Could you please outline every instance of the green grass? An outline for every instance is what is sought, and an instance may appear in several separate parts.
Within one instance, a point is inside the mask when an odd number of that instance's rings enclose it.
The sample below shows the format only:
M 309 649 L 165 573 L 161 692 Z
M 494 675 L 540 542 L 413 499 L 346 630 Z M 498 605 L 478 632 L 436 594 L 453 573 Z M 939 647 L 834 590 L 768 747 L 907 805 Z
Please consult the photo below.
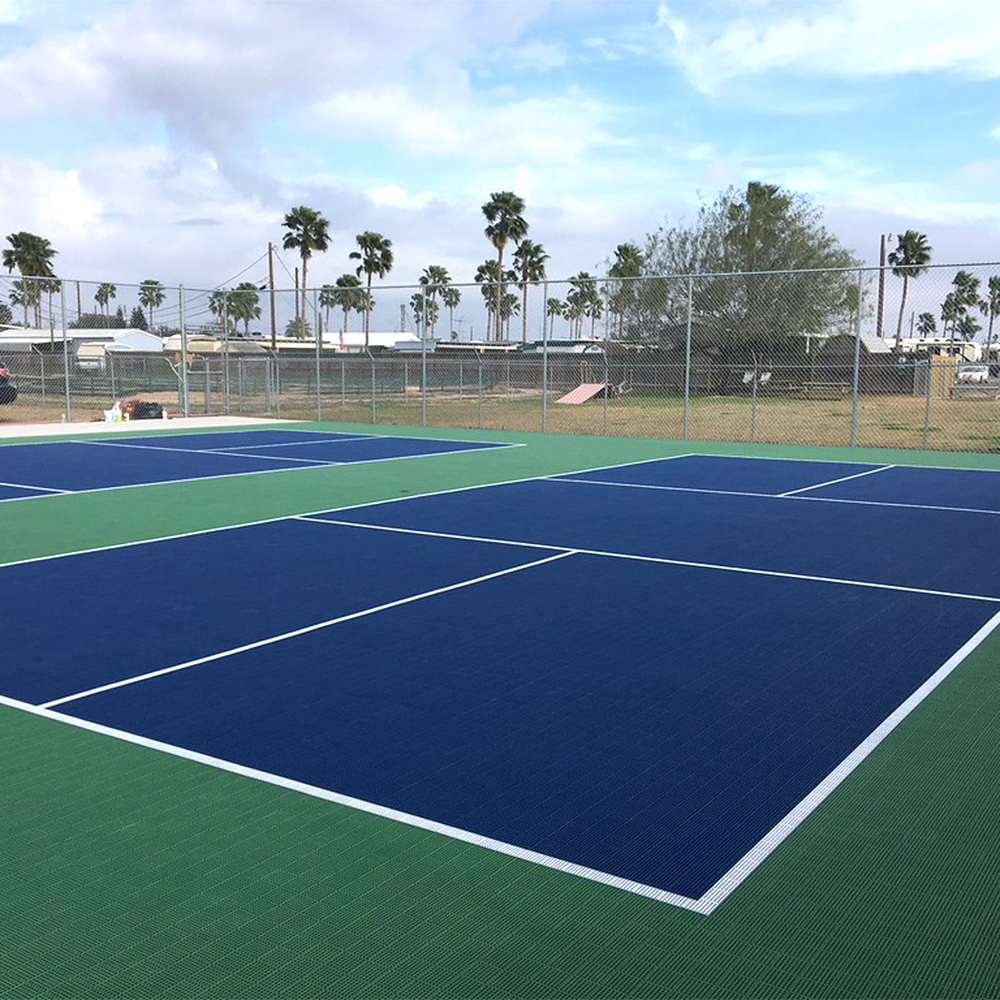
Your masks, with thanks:
M 708 918 L 372 816 L 10 709 L 0 707 L 0 997 L 994 997 L 1000 994 L 1000 863 L 996 846 L 1000 809 L 1000 743 L 995 736 L 1000 706 L 1000 642 L 995 636 L 983 643 L 717 911 Z M 1000 457 L 750 446 L 409 429 L 406 433 L 523 441 L 523 448 L 5 503 L 3 559 L 9 560 L 429 491 L 692 451 L 1000 468 Z

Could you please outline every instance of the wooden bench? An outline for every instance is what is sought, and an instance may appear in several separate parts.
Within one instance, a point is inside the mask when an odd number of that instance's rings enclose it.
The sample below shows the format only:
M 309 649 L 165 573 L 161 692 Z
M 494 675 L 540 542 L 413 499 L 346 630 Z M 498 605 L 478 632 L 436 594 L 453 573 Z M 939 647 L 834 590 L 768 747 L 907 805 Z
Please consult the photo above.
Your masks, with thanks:
M 957 383 L 952 385 L 950 392 L 952 398 L 967 398 L 971 397 L 990 398 L 997 400 L 1000 396 L 1000 384 L 972 383 Z
M 800 393 L 803 398 L 814 399 L 841 399 L 847 396 L 849 387 L 847 383 L 839 382 L 804 382 L 801 388 Z

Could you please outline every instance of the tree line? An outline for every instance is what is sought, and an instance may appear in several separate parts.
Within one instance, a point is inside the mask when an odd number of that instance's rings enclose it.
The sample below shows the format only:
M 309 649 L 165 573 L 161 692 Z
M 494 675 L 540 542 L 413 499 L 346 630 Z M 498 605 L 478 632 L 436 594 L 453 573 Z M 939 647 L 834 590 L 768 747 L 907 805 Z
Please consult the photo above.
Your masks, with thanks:
M 750 182 L 744 190 L 731 187 L 700 208 L 691 222 L 665 223 L 647 236 L 643 244 L 620 243 L 604 266 L 603 279 L 583 270 L 570 278 L 564 298 L 547 298 L 543 308 L 551 336 L 556 318 L 564 318 L 570 337 L 594 336 L 596 321 L 606 318 L 610 335 L 627 341 L 656 337 L 684 322 L 690 313 L 701 324 L 712 326 L 728 346 L 772 345 L 787 336 L 829 333 L 844 322 L 851 330 L 871 305 L 852 271 L 862 265 L 824 225 L 821 211 L 805 196 L 766 183 Z M 480 285 L 487 316 L 486 340 L 510 339 L 512 322 L 519 315 L 521 340 L 527 340 L 530 289 L 547 278 L 545 247 L 530 239 L 524 199 L 510 191 L 493 192 L 482 208 L 485 236 L 495 252 L 475 270 L 474 281 Z M 319 289 L 318 300 L 329 329 L 331 312 L 337 311 L 339 329 L 346 335 L 352 312 L 363 317 L 364 347 L 369 348 L 374 279 L 383 280 L 394 267 L 393 241 L 379 232 L 358 233 L 348 258 L 355 266 Z M 42 302 L 61 291 L 52 266 L 56 251 L 46 238 L 20 231 L 8 236 L 2 264 L 22 277 L 13 282 L 9 305 L 0 302 L 0 324 L 11 324 L 14 308 L 20 308 L 25 327 L 32 316 L 40 327 Z M 983 329 L 976 314 L 987 318 L 986 344 L 992 344 L 995 319 L 1000 315 L 1000 276 L 988 277 L 984 294 L 979 277 L 960 269 L 940 306 L 939 316 L 925 310 L 914 319 L 918 336 L 935 336 L 938 317 L 949 340 L 973 340 Z M 285 331 L 288 336 L 309 337 L 307 300 L 310 260 L 330 248 L 329 221 L 317 209 L 302 205 L 284 215 L 282 248 L 297 252 L 302 266 L 295 313 Z M 432 263 L 424 269 L 409 303 L 418 324 L 434 337 L 442 308 L 448 310 L 450 334 L 462 295 L 445 267 Z M 888 270 L 902 282 L 895 336 L 896 350 L 900 350 L 909 285 L 927 272 L 933 252 L 926 235 L 908 228 L 888 256 Z M 249 281 L 211 293 L 208 305 L 220 326 L 242 323 L 249 334 L 250 323 L 261 316 L 259 288 Z M 161 282 L 147 278 L 139 284 L 139 307 L 132 310 L 129 325 L 153 329 L 156 311 L 165 301 L 165 289 Z M 122 309 L 109 315 L 118 290 L 113 283 L 100 283 L 94 295 L 98 316 L 106 326 L 125 322 Z

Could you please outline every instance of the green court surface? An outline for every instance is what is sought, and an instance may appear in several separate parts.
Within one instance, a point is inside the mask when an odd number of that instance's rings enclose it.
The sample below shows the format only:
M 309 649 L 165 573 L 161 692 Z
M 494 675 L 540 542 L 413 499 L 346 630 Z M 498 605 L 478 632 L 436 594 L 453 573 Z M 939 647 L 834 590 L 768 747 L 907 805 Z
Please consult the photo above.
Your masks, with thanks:
M 379 817 L 0 705 L 0 997 L 995 997 L 1000 995 L 1000 744 L 1000 636 L 984 641 L 716 911 L 705 916 Z M 489 482 L 498 482 L 692 452 L 1000 469 L 1000 456 L 830 449 L 389 427 L 385 433 L 524 443 L 526 447 L 65 495 L 0 504 L 2 563 Z M 227 584 L 206 566 L 206 615 L 211 615 L 211 592 Z M 303 424 L 302 428 L 372 432 L 371 426 Z M 0 647 L 0 655 L 30 656 L 30 652 Z M 51 606 L 52 628 L 59 627 L 59 606 Z M 262 579 L 260 601 L 273 599 Z

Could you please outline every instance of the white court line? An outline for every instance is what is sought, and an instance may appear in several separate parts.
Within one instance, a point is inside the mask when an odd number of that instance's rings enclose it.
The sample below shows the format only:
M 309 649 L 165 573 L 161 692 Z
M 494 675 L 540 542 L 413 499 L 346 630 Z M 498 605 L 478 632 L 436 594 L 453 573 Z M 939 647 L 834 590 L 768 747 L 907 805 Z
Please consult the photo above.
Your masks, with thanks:
M 819 464 L 872 465 L 872 461 L 860 458 L 854 459 L 847 458 L 839 459 L 807 458 L 799 458 L 763 455 L 756 456 L 702 453 L 691 453 L 692 457 L 712 458 L 757 461 L 800 462 Z M 994 474 L 1000 473 L 1000 469 L 992 469 L 972 468 L 965 466 L 947 466 L 931 464 L 916 464 L 896 463 L 896 468 L 913 469 L 929 469 L 953 472 L 967 472 L 978 473 L 982 472 Z
M 787 499 L 816 502 L 939 511 L 946 512 L 1000 515 L 1000 509 L 973 508 L 899 502 L 867 500 L 833 497 L 821 497 L 802 495 L 788 495 L 660 485 L 631 483 L 603 480 L 576 478 L 571 475 L 554 474 L 550 476 L 538 477 L 544 481 L 569 483 L 593 486 L 607 486 L 619 488 L 653 490 L 726 496 L 736 496 L 766 499 Z
M 778 497 L 791 497 L 812 490 L 814 490 L 882 472 L 896 467 L 893 465 L 887 465 L 828 481 L 777 494 Z
M 42 487 L 18 483 L 6 482 L 0 482 L 0 486 L 36 491 L 45 493 L 60 494 L 68 494 L 74 491 L 70 491 L 48 487 Z
M 707 914 L 719 904 L 708 906 L 697 900 L 541 853 L 479 834 L 278 775 L 153 739 L 26 703 L 0 695 L 0 705 L 197 763 L 415 827 L 531 863 L 540 865 L 702 914 Z
M 356 436 L 335 437 L 306 441 L 294 441 L 254 445 L 242 445 L 216 448 L 215 451 L 224 453 L 266 449 L 299 447 L 337 444 L 354 441 L 378 439 L 381 435 L 354 435 Z
M 734 891 L 827 797 L 855 771 L 858 767 L 920 703 L 928 697 L 993 631 L 1000 623 L 1000 612 L 991 618 L 912 694 L 898 707 L 827 776 L 709 889 L 702 896 L 699 901 L 706 908 L 700 912 L 710 913 Z
M 836 578 L 746 567 L 601 550 L 573 546 L 572 551 L 577 554 L 737 573 L 877 589 L 991 603 L 1000 603 L 1000 597 L 952 592 L 875 582 Z M 304 521 L 373 530 L 531 548 L 566 551 L 567 547 L 541 543 L 476 536 L 339 520 L 308 515 L 297 515 L 292 519 Z
M 335 465 L 340 463 L 318 460 L 290 458 L 271 456 L 262 456 L 210 449 L 200 449 L 133 444 L 115 441 L 103 441 L 91 440 L 89 441 L 73 441 L 68 443 L 93 446 L 102 446 L 117 449 L 151 450 L 161 452 L 185 454 L 212 455 L 219 455 L 230 458 L 255 458 L 260 460 L 305 463 L 311 465 Z
M 576 554 L 575 550 L 564 548 L 556 554 L 527 563 L 508 568 L 341 616 L 168 667 L 141 674 L 52 700 L 39 706 L 48 709 L 98 694 L 236 655 L 255 649 L 271 645 L 349 621 L 365 617 L 394 608 L 532 568 Z

